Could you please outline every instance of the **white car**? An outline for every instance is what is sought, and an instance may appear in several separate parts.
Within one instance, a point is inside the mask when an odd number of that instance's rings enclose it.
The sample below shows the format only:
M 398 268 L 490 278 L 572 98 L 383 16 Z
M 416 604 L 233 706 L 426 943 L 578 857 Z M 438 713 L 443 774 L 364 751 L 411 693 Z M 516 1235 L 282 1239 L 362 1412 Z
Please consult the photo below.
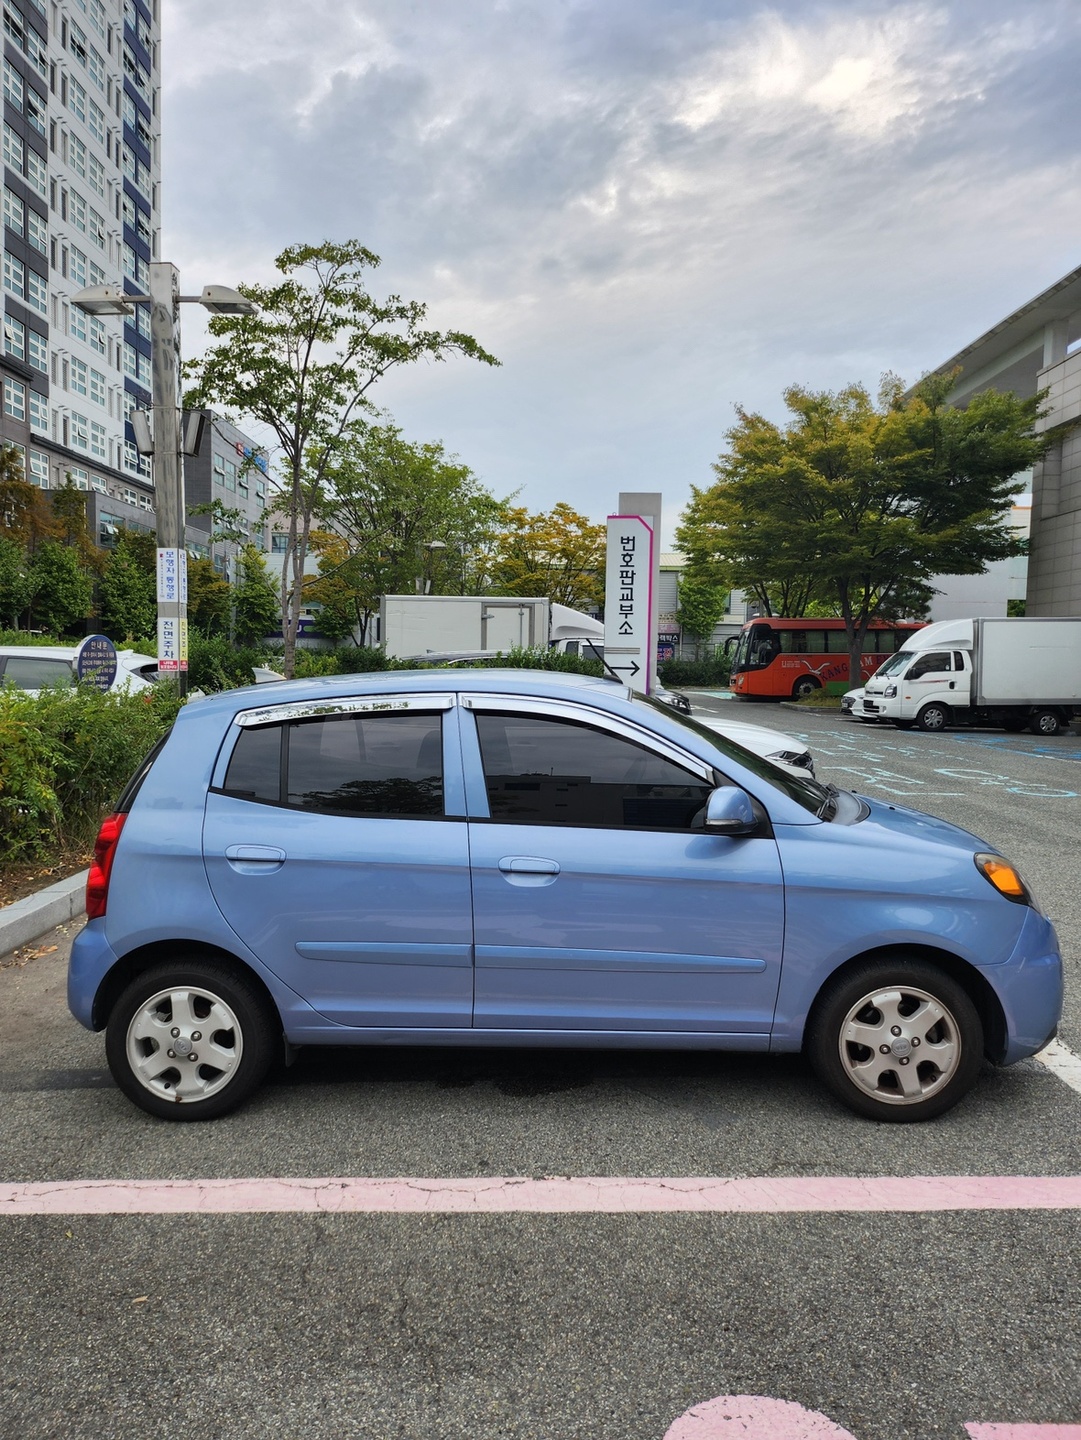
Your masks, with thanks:
M 808 747 L 798 738 L 764 726 L 698 714 L 697 719 L 701 724 L 740 745 L 751 752 L 801 776 L 814 775 L 814 762 Z
M 876 714 L 867 710 L 864 703 L 865 695 L 865 687 L 859 687 L 846 692 L 841 698 L 841 711 L 844 716 L 873 723 L 878 721 L 880 717 Z
M 0 685 L 9 685 L 32 694 L 47 685 L 75 685 L 79 646 L 0 646 Z M 129 649 L 117 651 L 117 671 L 111 689 L 132 691 L 147 688 L 157 677 L 157 659 Z

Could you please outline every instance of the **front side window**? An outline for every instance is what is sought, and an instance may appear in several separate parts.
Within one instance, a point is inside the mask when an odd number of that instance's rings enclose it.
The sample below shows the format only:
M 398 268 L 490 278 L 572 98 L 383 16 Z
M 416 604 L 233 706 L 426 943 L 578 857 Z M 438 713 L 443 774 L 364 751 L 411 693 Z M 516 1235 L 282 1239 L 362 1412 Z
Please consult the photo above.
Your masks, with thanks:
M 908 679 L 913 680 L 932 673 L 948 672 L 952 670 L 951 656 L 949 652 L 929 652 L 917 659 L 908 673 Z
M 712 790 L 712 784 L 642 745 L 577 721 L 527 714 L 480 714 L 476 715 L 491 819 L 511 823 L 684 830 L 689 828 Z
M 439 713 L 409 711 L 390 713 L 367 713 L 299 720 L 284 725 L 244 728 L 232 752 L 223 789 L 236 797 L 326 813 L 381 818 L 427 818 L 443 816 L 442 720 Z

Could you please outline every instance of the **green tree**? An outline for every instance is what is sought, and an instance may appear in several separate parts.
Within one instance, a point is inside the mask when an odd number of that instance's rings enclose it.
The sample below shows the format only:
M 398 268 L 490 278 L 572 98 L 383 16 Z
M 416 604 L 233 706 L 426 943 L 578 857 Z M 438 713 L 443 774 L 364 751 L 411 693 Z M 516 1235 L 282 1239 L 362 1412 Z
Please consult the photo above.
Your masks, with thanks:
M 280 624 L 281 614 L 278 595 L 264 565 L 260 551 L 250 543 L 243 548 L 237 558 L 238 576 L 233 592 L 235 611 L 234 630 L 236 641 L 241 646 L 259 644 Z
M 13 447 L 4 445 L 0 450 L 0 534 L 23 546 L 31 553 L 45 540 L 56 538 L 60 533 L 45 494 L 26 479 L 25 460 L 21 452 Z
M 51 507 L 55 536 L 64 544 L 76 552 L 83 566 L 94 575 L 100 572 L 105 559 L 90 533 L 87 517 L 87 494 L 75 487 L 69 471 L 66 475 L 64 485 L 50 493 Z
M 31 556 L 28 571 L 28 579 L 32 597 L 29 608 L 33 624 L 57 635 L 78 631 L 93 612 L 93 580 L 80 563 L 77 553 L 56 540 L 50 539 L 41 542 Z
M 103 632 L 120 643 L 153 638 L 156 634 L 157 608 L 155 573 L 149 572 L 138 556 L 127 532 L 122 530 L 106 561 L 100 583 L 100 622 Z
M 0 628 L 16 628 L 31 599 L 31 590 L 28 573 L 28 558 L 24 546 L 0 532 Z
M 679 586 L 677 619 L 683 631 L 695 640 L 695 660 L 700 658 L 699 651 L 701 643 L 710 639 L 717 624 L 724 616 L 728 593 L 726 589 L 707 581 L 688 576 L 683 578 Z
M 981 574 L 990 562 L 1022 552 L 1023 546 L 1006 525 L 1012 498 L 1023 486 L 1014 478 L 1043 454 L 1046 442 L 1034 432 L 1042 400 L 985 390 L 959 409 L 946 403 L 956 377 L 929 376 L 908 394 L 897 377 L 886 376 L 876 405 L 862 386 L 852 385 L 836 393 L 790 388 L 784 398 L 792 418 L 784 430 L 761 417 L 740 411 L 737 425 L 727 433 L 729 448 L 714 467 L 719 479 L 710 491 L 695 492 L 676 537 L 699 574 L 708 573 L 756 594 L 770 611 L 769 597 L 783 592 L 787 601 L 831 600 L 846 624 L 852 684 L 859 684 L 862 641 L 871 619 L 923 612 L 931 596 L 936 574 Z
M 327 497 L 319 513 L 327 529 L 313 532 L 312 545 L 319 555 L 319 574 L 306 580 L 304 598 L 321 606 L 320 629 L 331 638 L 346 638 L 358 631 L 364 645 L 383 594 L 411 593 L 418 588 L 435 593 L 479 593 L 485 588 L 487 559 L 504 507 L 456 457 L 448 457 L 439 442 L 413 443 L 404 439 L 398 427 L 390 423 L 360 427 L 327 474 Z
M 548 513 L 531 514 L 522 506 L 507 509 L 504 526 L 497 538 L 496 554 L 492 566 L 492 587 L 495 594 L 542 597 L 576 608 L 604 604 L 606 526 L 592 522 L 562 501 Z
M 188 619 L 206 637 L 228 636 L 232 596 L 230 586 L 224 577 L 217 572 L 212 561 L 206 558 L 189 556 L 187 564 L 188 586 Z M 278 619 L 275 611 L 275 625 Z
M 285 674 L 292 676 L 302 600 L 303 576 L 313 516 L 327 496 L 327 475 L 362 424 L 370 389 L 390 370 L 425 359 L 442 361 L 454 353 L 491 364 L 499 363 L 468 334 L 425 329 L 426 306 L 392 295 L 380 301 L 367 292 L 367 272 L 378 266 L 380 258 L 354 240 L 339 244 L 295 245 L 282 252 L 275 261 L 282 278 L 276 285 L 241 287 L 260 312 L 253 316 L 215 316 L 208 327 L 218 342 L 185 369 L 195 383 L 189 404 L 223 408 L 271 429 L 280 449 L 283 492 L 279 505 L 287 535 L 280 594 Z

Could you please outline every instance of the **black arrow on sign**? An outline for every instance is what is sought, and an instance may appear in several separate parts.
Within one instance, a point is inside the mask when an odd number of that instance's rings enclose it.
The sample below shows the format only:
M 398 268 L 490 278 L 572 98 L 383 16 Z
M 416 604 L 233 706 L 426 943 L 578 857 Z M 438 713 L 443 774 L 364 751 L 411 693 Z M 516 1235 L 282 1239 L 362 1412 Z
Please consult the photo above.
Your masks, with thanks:
M 632 662 L 630 666 L 621 666 L 609 664 L 608 668 L 616 672 L 623 671 L 628 671 L 632 678 L 640 672 L 641 666 L 636 662 Z

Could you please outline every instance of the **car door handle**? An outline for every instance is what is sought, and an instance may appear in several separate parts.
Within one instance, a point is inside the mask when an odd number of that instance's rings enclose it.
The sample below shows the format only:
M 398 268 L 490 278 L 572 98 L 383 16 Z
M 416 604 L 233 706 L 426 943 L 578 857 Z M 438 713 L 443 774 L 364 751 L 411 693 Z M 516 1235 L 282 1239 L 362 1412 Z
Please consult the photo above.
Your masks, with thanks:
M 499 870 L 506 875 L 547 876 L 557 876 L 560 872 L 560 865 L 553 860 L 534 857 L 503 857 L 498 862 Z
M 228 846 L 225 851 L 226 858 L 231 861 L 280 865 L 287 857 L 285 851 L 275 847 L 256 845 L 247 845 L 242 844 Z

